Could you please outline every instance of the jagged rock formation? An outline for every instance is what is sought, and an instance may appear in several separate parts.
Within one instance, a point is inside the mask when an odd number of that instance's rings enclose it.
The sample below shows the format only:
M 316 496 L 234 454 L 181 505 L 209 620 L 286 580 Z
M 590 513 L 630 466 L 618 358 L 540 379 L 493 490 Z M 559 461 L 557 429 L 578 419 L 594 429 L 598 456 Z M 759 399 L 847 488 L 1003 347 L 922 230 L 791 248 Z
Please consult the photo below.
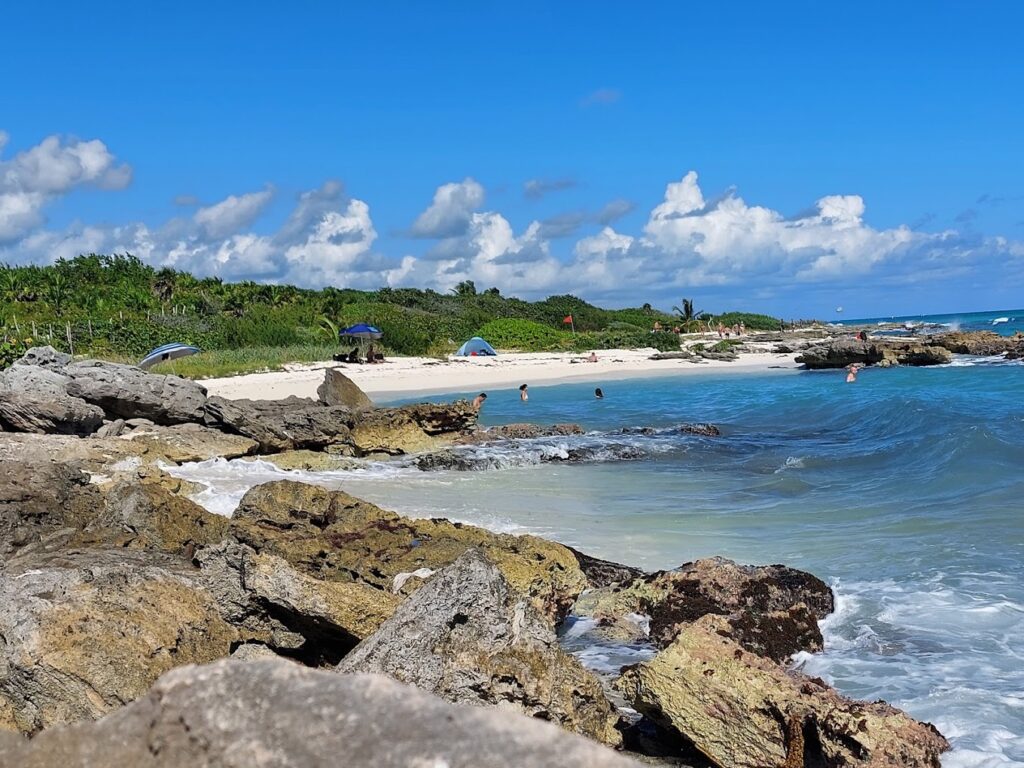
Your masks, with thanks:
M 872 339 L 865 341 L 844 337 L 823 344 L 810 347 L 797 357 L 795 361 L 811 369 L 842 368 L 852 364 L 888 366 L 897 365 L 922 366 L 945 364 L 952 361 L 952 352 L 929 339 L 927 343 L 917 340 Z
M 845 698 L 820 681 L 787 671 L 780 664 L 748 651 L 728 636 L 731 631 L 723 617 L 707 616 L 684 629 L 672 643 L 651 661 L 628 668 L 616 684 L 636 708 L 664 727 L 684 736 L 720 768 L 763 768 L 767 766 L 843 768 L 939 768 L 939 757 L 950 745 L 932 726 L 918 722 L 883 702 L 865 703 Z
M 381 672 L 458 704 L 511 706 L 531 716 L 554 722 L 566 729 L 615 746 L 622 740 L 615 726 L 618 719 L 602 690 L 600 682 L 559 646 L 549 621 L 509 586 L 500 572 L 479 550 L 471 549 L 429 580 L 382 625 L 379 631 L 363 642 L 339 664 L 339 672 Z

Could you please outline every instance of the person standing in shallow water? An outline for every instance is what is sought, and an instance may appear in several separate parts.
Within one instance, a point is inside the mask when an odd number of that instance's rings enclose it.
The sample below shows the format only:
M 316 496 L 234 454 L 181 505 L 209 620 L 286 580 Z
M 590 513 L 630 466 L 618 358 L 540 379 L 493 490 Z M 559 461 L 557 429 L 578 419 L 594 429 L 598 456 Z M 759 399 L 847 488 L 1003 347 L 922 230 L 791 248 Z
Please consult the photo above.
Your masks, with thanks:
M 857 379 L 857 375 L 859 368 L 856 364 L 852 364 L 847 368 L 848 372 L 846 379 L 846 383 L 855 383 Z
M 525 402 L 529 400 L 528 391 L 528 385 L 524 384 L 519 387 L 521 401 Z
M 487 397 L 487 393 L 481 393 L 473 400 L 472 405 L 475 410 L 479 411 Z
M 601 388 L 596 388 L 594 392 L 595 398 L 598 399 L 603 399 L 604 396 Z

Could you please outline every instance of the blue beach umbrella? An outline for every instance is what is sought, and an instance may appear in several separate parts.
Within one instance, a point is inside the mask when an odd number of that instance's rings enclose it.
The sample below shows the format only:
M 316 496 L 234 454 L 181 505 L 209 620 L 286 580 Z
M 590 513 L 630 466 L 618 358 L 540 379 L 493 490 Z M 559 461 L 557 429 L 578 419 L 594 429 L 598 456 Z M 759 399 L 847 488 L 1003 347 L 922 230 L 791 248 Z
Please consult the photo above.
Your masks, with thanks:
M 158 363 L 193 355 L 201 351 L 198 347 L 192 346 L 177 342 L 160 346 L 148 353 L 145 357 L 138 365 L 139 368 L 146 369 Z
M 346 337 L 377 340 L 383 338 L 383 332 L 374 326 L 363 323 L 359 323 L 339 331 L 339 337 Z

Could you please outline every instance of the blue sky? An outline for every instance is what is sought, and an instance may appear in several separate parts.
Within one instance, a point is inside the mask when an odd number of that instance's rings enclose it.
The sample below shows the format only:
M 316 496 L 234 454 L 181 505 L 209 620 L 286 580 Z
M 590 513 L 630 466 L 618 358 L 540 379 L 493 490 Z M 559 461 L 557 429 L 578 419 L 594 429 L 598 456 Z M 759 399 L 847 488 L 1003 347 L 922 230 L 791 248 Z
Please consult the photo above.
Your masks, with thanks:
M 610 306 L 649 301 L 665 307 L 689 295 L 704 309 L 750 308 L 790 316 L 870 315 L 1024 306 L 1024 58 L 1019 41 L 1024 9 L 1016 2 L 726 4 L 513 3 L 248 4 L 233 11 L 226 3 L 97 3 L 5 8 L 0 101 L 0 259 L 34 263 L 83 250 L 130 250 L 151 261 L 232 279 L 285 280 L 304 284 L 449 286 L 463 278 L 529 297 L 569 290 Z

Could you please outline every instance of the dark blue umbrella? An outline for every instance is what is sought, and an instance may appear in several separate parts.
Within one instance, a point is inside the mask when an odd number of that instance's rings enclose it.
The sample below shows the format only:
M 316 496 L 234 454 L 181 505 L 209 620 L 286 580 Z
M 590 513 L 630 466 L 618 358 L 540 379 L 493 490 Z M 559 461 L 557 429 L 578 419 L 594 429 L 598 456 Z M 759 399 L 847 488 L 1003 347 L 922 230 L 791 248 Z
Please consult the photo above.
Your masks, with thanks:
M 187 345 L 183 343 L 176 342 L 161 346 L 151 351 L 138 365 L 139 368 L 146 369 L 158 363 L 193 355 L 201 351 L 198 347 Z
M 375 340 L 383 338 L 383 332 L 374 326 L 363 323 L 359 323 L 339 331 L 339 336 L 366 339 L 373 339 Z

